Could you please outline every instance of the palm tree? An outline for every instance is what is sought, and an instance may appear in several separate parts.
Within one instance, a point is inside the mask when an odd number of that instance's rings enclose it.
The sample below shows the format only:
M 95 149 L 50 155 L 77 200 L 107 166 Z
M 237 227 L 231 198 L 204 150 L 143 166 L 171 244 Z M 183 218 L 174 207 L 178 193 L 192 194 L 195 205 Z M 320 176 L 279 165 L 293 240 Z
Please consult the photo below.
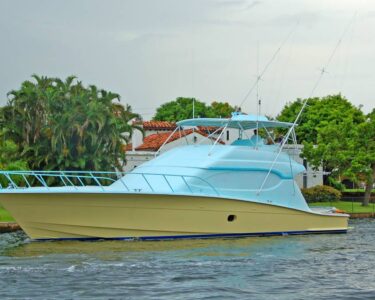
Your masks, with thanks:
M 135 130 L 136 130 L 140 131 L 143 136 L 144 132 L 143 127 L 139 125 L 139 123 L 142 119 L 140 115 L 132 111 L 132 107 L 126 103 L 125 107 L 122 105 L 118 103 L 113 103 L 113 112 L 116 117 L 120 120 L 121 124 L 125 125 L 123 129 L 123 135 L 125 139 L 127 145 L 130 141 Z M 125 124 L 123 124 L 123 121 L 125 121 Z
M 129 104 L 125 107 L 116 102 L 120 99 L 118 94 L 99 89 L 93 85 L 86 87 L 72 75 L 64 80 L 33 75 L 35 82 L 25 81 L 19 90 L 10 91 L 8 105 L 2 109 L 0 122 L 7 127 L 6 133 L 8 137 L 15 141 L 19 148 L 20 157 L 28 161 L 31 169 L 68 170 L 112 170 L 121 168 L 121 162 L 125 162 L 125 154 L 123 150 L 123 144 L 127 142 L 135 129 L 141 129 L 130 121 L 139 116 L 133 112 Z

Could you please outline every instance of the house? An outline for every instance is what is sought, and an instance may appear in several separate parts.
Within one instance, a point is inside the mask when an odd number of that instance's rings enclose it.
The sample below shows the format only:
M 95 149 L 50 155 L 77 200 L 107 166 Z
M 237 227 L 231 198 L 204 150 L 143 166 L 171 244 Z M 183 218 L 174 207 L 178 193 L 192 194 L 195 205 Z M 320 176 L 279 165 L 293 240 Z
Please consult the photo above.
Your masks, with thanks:
M 175 130 L 177 126 L 176 123 L 172 122 L 164 121 L 144 121 L 139 123 L 137 120 L 137 125 L 143 128 L 144 133 L 142 135 L 142 133 L 138 131 L 134 131 L 131 144 L 132 146 L 132 151 L 136 151 L 134 149 L 143 143 L 143 138 L 153 134 L 157 134 L 161 133 L 170 132 Z
M 303 147 L 303 145 L 299 144 L 295 145 L 291 145 L 285 144 L 283 151 L 289 154 L 291 158 L 292 158 L 297 162 L 304 165 L 306 169 L 306 173 L 297 175 L 296 180 L 297 183 L 300 188 L 307 188 L 312 187 L 318 185 L 323 185 L 323 168 L 321 167 L 316 171 L 308 164 L 307 160 L 300 157 Z
M 164 152 L 178 146 L 189 144 L 213 144 L 218 135 L 214 135 L 213 138 L 209 137 L 210 132 L 204 127 L 193 130 L 194 129 L 186 129 L 173 132 L 177 128 L 176 123 L 156 121 L 143 122 L 142 126 L 144 130 L 144 138 L 135 135 L 132 140 L 132 144 L 126 145 L 126 160 L 127 160 L 124 171 L 127 172 L 132 170 L 141 164 L 154 158 L 156 154 Z M 218 143 L 225 144 L 221 139 Z

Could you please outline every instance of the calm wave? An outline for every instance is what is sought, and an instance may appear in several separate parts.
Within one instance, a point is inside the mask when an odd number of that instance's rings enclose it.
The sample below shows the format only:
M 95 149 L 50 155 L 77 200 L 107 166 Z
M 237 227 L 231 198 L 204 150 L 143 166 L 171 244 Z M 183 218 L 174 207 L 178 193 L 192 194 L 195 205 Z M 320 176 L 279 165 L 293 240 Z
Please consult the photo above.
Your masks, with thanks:
M 142 242 L 109 241 L 89 242 L 30 242 L 23 233 L 0 234 L 0 291 L 1 299 L 68 299 L 87 298 L 110 299 L 268 299 L 375 299 L 375 220 L 352 220 L 349 234 L 272 237 L 256 238 Z

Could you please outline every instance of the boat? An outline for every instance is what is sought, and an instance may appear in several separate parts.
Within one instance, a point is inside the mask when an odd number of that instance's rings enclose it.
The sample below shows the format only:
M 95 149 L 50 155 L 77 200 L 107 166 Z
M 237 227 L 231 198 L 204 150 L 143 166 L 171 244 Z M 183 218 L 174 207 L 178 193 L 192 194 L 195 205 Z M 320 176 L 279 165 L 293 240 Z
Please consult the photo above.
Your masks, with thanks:
M 196 238 L 233 237 L 309 234 L 318 233 L 346 233 L 348 228 L 348 215 L 334 210 L 313 210 L 307 204 L 295 180 L 297 175 L 305 172 L 305 167 L 297 162 L 281 148 L 287 141 L 274 142 L 271 132 L 277 128 L 290 131 L 290 139 L 296 143 L 293 123 L 270 120 L 264 116 L 235 113 L 229 118 L 199 118 L 180 121 L 175 131 L 202 126 L 218 128 L 206 136 L 210 144 L 189 143 L 155 155 L 155 158 L 129 172 L 20 171 L 0 171 L 0 204 L 6 208 L 32 240 L 69 239 L 88 240 L 95 239 L 152 240 Z M 238 139 L 226 146 L 221 139 L 226 129 L 238 133 Z M 261 131 L 267 135 L 267 139 L 257 134 Z

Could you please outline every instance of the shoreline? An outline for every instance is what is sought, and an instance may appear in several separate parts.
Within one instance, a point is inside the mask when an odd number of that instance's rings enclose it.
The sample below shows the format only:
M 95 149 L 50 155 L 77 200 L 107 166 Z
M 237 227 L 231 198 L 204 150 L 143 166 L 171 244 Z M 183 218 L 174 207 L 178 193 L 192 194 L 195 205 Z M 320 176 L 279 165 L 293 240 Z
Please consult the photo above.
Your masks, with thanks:
M 349 214 L 351 219 L 364 218 L 375 218 L 375 213 L 371 212 L 367 213 L 347 213 Z
M 16 231 L 22 230 L 22 228 L 15 222 L 0 222 L 0 234 L 3 233 L 15 232 Z M 369 218 L 375 218 L 375 213 L 371 213 L 347 213 L 350 215 L 350 219 Z
M 0 222 L 0 234 L 3 233 L 16 232 L 14 231 L 22 230 L 20 226 L 15 222 Z

